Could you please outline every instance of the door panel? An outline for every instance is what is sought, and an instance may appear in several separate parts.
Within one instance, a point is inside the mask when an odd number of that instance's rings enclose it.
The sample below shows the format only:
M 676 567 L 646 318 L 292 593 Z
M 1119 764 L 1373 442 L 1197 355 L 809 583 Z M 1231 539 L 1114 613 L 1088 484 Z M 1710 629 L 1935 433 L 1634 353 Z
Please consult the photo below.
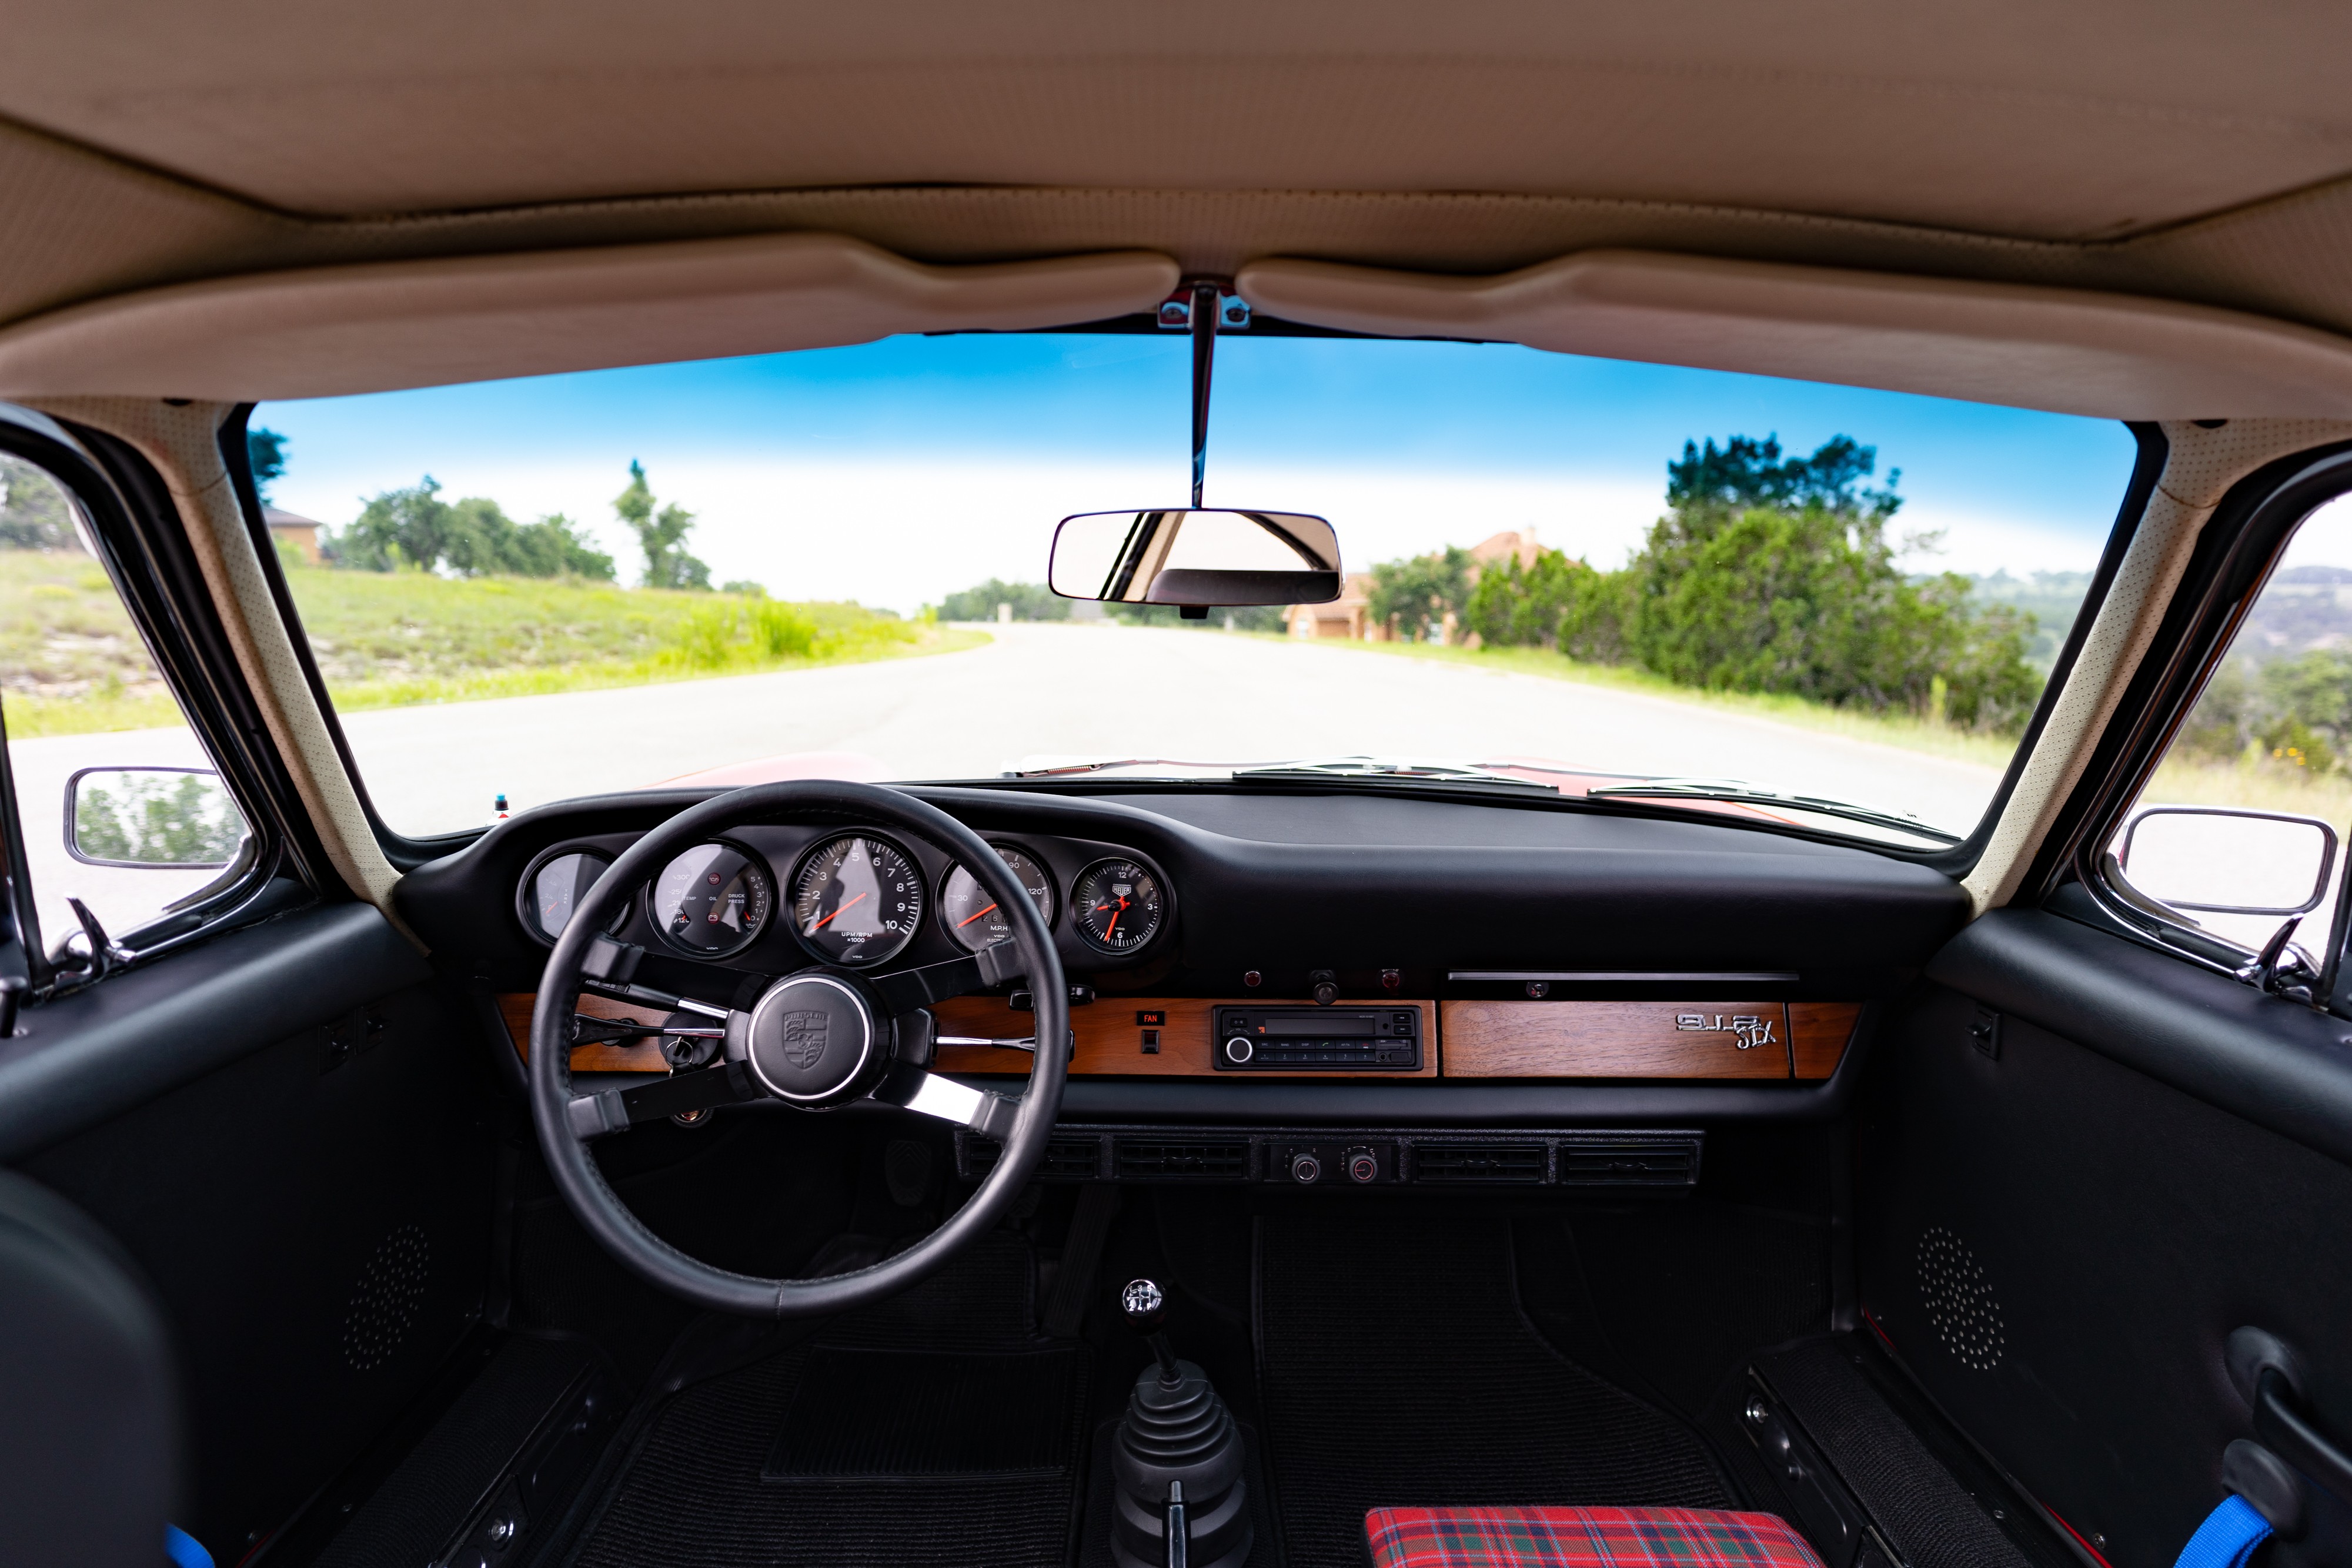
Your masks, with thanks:
M 2219 1479 L 2223 1447 L 2252 1433 L 2251 1415 L 2224 1370 L 2223 1340 L 2248 1323 L 2282 1336 L 2305 1358 L 2315 1412 L 2342 1425 L 2352 1394 L 2352 1169 L 2309 1144 L 2342 1140 L 2328 1097 L 2311 1091 L 2346 1070 L 2345 1025 L 2052 915 L 2014 913 L 1980 920 L 1930 967 L 1931 978 L 1892 1011 L 1857 1115 L 1861 1300 L 1868 1320 L 1950 1416 L 2087 1543 L 2116 1564 L 2168 1564 L 2224 1492 Z M 2328 1516 L 2302 1546 L 2277 1548 L 2273 1562 L 2343 1561 L 2345 1520 Z M 2000 1011 L 1992 1052 L 1979 1043 L 1990 1004 Z
M 171 957 L 38 1010 L 15 1054 L 41 1046 L 51 1080 L 82 1073 L 117 1078 L 113 1097 L 145 1087 L 142 1102 L 15 1161 L 18 1168 L 79 1204 L 116 1235 L 145 1271 L 172 1323 L 187 1396 L 194 1515 L 182 1521 L 226 1563 L 281 1523 L 413 1397 L 479 1313 L 490 1260 L 495 1091 L 476 1034 L 420 976 L 425 966 L 372 910 L 350 906 L 299 915 Z M 25 1103 L 63 1115 L 87 1100 L 28 1093 Z M 185 1057 L 210 1069 L 159 1093 Z M 267 995 L 267 1004 L 223 1013 L 223 998 Z

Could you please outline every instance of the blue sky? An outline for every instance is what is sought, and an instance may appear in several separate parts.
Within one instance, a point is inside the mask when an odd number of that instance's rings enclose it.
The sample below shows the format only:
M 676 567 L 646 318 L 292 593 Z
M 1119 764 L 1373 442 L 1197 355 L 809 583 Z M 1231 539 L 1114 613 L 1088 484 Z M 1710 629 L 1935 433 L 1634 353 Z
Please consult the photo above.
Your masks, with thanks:
M 702 518 L 690 545 L 723 578 L 751 577 L 782 598 L 846 598 L 908 610 L 986 576 L 1039 579 L 1053 521 L 1066 511 L 1181 503 L 1188 478 L 1187 344 L 1169 338 L 1058 335 L 908 339 L 803 353 L 266 405 L 254 420 L 289 436 L 289 467 L 273 499 L 332 525 L 348 521 L 364 496 L 433 474 L 453 497 L 487 494 L 520 519 L 561 510 L 596 531 L 632 577 L 638 559 L 608 511 L 633 456 L 645 462 L 656 492 Z M 1351 567 L 1519 528 L 1604 566 L 1619 563 L 1661 506 L 1665 464 L 1689 437 L 1776 434 L 1796 453 L 1843 433 L 1874 445 L 1909 500 L 1897 525 L 1945 530 L 1943 553 L 1916 562 L 1966 570 L 2088 569 L 2111 523 L 2133 459 L 2130 436 L 2119 424 L 1853 389 L 1556 355 L 1515 347 L 1231 336 L 1219 344 L 1208 501 L 1322 512 L 1335 521 Z

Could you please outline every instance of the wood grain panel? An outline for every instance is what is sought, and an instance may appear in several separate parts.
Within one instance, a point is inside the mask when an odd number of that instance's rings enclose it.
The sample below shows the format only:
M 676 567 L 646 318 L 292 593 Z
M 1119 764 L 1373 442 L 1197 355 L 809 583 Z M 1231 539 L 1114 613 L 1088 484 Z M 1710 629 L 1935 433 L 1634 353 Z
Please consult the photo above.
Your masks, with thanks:
M 1832 1076 L 1847 1048 L 1863 1009 L 1862 1004 L 1847 1002 L 1797 1002 L 1789 1004 L 1790 1048 L 1795 1079 L 1816 1081 Z
M 1440 1008 L 1447 1077 L 1787 1079 L 1791 1071 L 1786 1008 L 1780 1002 L 1568 1001 L 1446 1001 Z M 1752 1018 L 1764 1027 L 1748 1029 L 1749 1049 L 1741 1049 L 1734 1020 Z
M 1268 1006 L 1265 1001 L 1136 998 L 1107 998 L 1070 1010 L 1076 1040 L 1071 1076 L 1215 1076 L 1213 1009 L 1218 1006 Z M 941 1033 L 1018 1039 L 1030 1033 L 1034 1015 L 1012 1010 L 1001 998 L 966 996 L 934 1007 Z M 1438 1043 L 1433 1003 L 1385 999 L 1341 1002 L 1340 1007 L 1415 1008 L 1421 1014 L 1423 1066 L 1416 1071 L 1269 1071 L 1220 1075 L 1229 1078 L 1344 1079 L 1348 1078 L 1427 1079 L 1438 1077 Z M 941 1048 L 936 1063 L 943 1072 L 1028 1074 L 1028 1053 L 1003 1049 Z M 1164 1011 L 1157 1054 L 1145 1054 L 1138 1011 Z
M 574 1047 L 570 1063 L 573 1071 L 668 1072 L 670 1067 L 661 1055 L 656 1037 L 628 1044 L 605 1044 Z M 531 994 L 501 994 L 497 1001 L 517 1054 L 528 1062 L 530 1031 L 536 998 Z M 669 1016 L 663 1010 L 591 995 L 581 996 L 576 1011 L 595 1017 L 660 1024 Z

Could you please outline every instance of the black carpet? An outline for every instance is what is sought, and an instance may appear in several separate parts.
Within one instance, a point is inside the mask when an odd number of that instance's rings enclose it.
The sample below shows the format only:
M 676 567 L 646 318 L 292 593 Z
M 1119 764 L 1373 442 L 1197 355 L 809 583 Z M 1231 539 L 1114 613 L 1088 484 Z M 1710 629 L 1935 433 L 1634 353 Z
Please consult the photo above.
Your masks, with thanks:
M 1376 1506 L 1487 1504 L 1647 1504 L 1722 1509 L 1736 1503 L 1702 1443 L 1686 1426 L 1555 1353 L 1519 1313 L 1508 1221 L 1454 1215 L 1351 1218 L 1334 1214 L 1260 1222 L 1258 1312 L 1267 1440 L 1290 1568 L 1360 1568 L 1363 1513 Z
M 982 1241 L 927 1284 L 752 1365 L 681 1389 L 658 1410 L 570 1561 L 583 1568 L 713 1568 L 812 1564 L 880 1568 L 949 1560 L 975 1568 L 1046 1568 L 1068 1560 L 1080 1477 L 1088 1369 L 1086 1350 L 1036 1336 L 1032 1255 L 1019 1239 L 1000 1233 Z

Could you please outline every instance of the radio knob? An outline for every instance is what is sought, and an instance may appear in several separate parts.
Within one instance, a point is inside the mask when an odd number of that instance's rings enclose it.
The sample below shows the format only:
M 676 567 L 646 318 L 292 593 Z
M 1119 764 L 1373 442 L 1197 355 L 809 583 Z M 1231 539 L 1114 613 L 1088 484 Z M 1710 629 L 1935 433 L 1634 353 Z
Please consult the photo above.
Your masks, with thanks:
M 1346 1169 L 1350 1179 L 1358 1183 L 1370 1183 L 1378 1180 L 1379 1166 L 1376 1155 L 1370 1149 L 1356 1149 L 1349 1152 L 1346 1157 Z
M 1237 1035 L 1226 1040 L 1224 1050 L 1228 1060 L 1236 1064 L 1244 1064 L 1249 1061 L 1254 1054 L 1254 1044 L 1249 1039 Z
M 1310 1152 L 1301 1151 L 1293 1157 L 1290 1168 L 1294 1179 L 1302 1184 L 1311 1184 L 1318 1180 L 1321 1174 L 1321 1168 L 1318 1159 Z

